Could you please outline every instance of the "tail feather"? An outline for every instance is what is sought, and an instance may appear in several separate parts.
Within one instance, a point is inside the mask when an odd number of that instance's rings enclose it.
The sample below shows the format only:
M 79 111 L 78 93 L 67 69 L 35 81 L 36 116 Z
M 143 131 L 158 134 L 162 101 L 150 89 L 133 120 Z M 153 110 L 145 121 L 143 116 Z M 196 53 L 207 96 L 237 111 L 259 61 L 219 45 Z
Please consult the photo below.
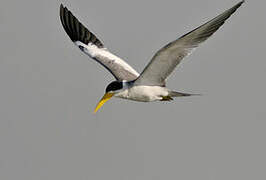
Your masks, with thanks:
M 195 94 L 183 93 L 174 91 L 170 91 L 169 94 L 169 96 L 173 97 L 177 97 L 190 96 L 198 96 L 203 94 Z

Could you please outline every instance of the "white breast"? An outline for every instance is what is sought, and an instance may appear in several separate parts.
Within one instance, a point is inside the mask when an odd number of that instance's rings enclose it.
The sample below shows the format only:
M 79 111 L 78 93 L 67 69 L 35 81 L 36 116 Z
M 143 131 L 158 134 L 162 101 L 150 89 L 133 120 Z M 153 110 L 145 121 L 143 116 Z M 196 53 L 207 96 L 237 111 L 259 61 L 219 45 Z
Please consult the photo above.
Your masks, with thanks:
M 148 102 L 153 101 L 157 101 L 162 99 L 162 96 L 166 96 L 169 94 L 167 89 L 163 87 L 157 86 L 134 86 L 130 88 L 116 94 L 115 97 L 123 98 L 132 100 L 137 101 Z

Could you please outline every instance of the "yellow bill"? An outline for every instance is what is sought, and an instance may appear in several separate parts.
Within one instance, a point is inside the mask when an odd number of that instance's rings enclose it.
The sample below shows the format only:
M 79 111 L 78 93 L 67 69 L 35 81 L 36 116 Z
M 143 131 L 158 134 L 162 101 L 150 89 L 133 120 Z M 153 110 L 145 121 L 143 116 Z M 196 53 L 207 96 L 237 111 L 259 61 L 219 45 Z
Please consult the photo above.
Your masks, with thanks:
M 95 114 L 104 104 L 106 102 L 114 95 L 114 93 L 110 93 L 109 92 L 105 93 L 105 94 L 99 102 L 96 107 L 94 111 Z

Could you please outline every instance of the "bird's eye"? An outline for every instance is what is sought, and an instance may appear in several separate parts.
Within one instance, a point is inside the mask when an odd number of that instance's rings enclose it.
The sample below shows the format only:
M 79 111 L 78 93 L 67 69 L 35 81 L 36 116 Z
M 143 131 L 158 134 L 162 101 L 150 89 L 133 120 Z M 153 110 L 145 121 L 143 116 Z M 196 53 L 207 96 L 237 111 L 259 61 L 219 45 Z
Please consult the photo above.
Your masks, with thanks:
M 107 92 L 113 92 L 119 90 L 121 90 L 123 87 L 122 82 L 115 81 L 111 83 L 107 86 L 106 91 Z
M 85 50 L 84 49 L 84 47 L 80 45 L 78 46 L 81 51 Z

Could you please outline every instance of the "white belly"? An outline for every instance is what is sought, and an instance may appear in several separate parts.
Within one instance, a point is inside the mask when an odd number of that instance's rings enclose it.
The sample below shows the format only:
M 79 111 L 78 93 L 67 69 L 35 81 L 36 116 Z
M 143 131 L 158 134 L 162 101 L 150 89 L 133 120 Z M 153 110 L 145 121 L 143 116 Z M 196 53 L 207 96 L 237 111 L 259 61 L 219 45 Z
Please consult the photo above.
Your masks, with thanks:
M 156 101 L 161 100 L 163 96 L 168 96 L 168 89 L 158 86 L 134 86 L 130 88 L 116 94 L 115 93 L 115 97 L 123 98 L 132 100 L 137 101 L 148 102 L 152 101 Z

